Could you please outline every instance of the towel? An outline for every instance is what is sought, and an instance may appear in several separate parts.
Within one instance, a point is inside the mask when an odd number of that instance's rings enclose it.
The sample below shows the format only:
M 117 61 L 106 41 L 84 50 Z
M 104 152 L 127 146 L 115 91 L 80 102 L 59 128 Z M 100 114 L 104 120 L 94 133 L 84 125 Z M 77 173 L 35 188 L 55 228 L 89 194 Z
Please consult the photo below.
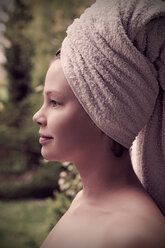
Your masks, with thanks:
M 147 191 L 152 197 L 165 215 L 165 92 L 165 3 L 160 0 L 98 0 L 68 27 L 66 36 L 62 44 L 61 51 L 61 62 L 65 76 L 70 86 L 78 100 L 95 124 L 107 135 L 127 148 L 132 147 L 132 161 L 134 169 Z

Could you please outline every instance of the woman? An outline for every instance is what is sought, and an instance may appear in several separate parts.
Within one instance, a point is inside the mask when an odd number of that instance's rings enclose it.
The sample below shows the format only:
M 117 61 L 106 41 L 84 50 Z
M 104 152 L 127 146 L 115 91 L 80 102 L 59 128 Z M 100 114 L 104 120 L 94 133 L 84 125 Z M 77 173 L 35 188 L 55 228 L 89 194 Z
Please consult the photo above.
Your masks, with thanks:
M 62 45 L 61 52 L 51 64 L 46 75 L 44 90 L 44 103 L 40 110 L 34 115 L 34 121 L 40 125 L 40 142 L 42 146 L 41 154 L 46 160 L 61 161 L 71 161 L 76 165 L 82 180 L 83 188 L 74 199 L 69 209 L 56 225 L 43 243 L 41 248 L 90 247 L 100 248 L 155 247 L 165 248 L 165 222 L 163 214 L 165 207 L 163 195 L 165 191 L 163 181 L 165 171 L 163 167 L 164 163 L 163 128 L 164 87 L 165 56 L 165 6 L 162 2 L 153 0 L 118 0 L 114 1 L 108 0 L 98 0 L 78 19 L 69 27 L 67 35 Z M 137 152 L 138 163 L 135 164 L 139 178 L 135 174 L 130 157 L 129 148 L 136 137 L 134 148 Z

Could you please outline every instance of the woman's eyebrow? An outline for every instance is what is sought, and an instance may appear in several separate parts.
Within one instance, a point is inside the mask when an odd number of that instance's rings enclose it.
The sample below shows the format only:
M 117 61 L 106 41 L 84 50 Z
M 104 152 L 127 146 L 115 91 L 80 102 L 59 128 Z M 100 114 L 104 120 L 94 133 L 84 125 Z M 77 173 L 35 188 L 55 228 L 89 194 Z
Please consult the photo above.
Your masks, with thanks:
M 44 94 L 47 95 L 51 95 L 62 96 L 63 94 L 61 92 L 57 91 L 45 91 L 47 92 L 43 92 L 43 96 Z

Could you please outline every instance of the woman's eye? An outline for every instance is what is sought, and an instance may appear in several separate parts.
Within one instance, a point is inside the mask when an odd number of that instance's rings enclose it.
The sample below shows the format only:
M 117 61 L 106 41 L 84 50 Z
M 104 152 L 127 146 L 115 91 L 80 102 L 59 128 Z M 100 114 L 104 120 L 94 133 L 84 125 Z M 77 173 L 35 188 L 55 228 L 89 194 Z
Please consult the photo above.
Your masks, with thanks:
M 50 100 L 50 104 L 54 107 L 56 107 L 56 106 L 61 104 L 59 103 L 58 102 L 54 100 Z

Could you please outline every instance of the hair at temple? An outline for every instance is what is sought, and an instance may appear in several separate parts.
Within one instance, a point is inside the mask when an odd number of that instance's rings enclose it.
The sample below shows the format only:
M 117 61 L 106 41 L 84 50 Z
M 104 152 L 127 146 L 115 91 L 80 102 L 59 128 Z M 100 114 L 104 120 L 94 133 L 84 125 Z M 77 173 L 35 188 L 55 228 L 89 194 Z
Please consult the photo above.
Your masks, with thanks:
M 129 150 L 129 149 L 125 147 L 116 141 L 112 139 L 112 144 L 111 149 L 115 157 L 122 157 L 122 156 L 124 152 Z M 53 61 L 59 59 L 60 59 L 60 54 L 61 50 L 59 49 L 56 53 L 55 58 L 54 56 Z

